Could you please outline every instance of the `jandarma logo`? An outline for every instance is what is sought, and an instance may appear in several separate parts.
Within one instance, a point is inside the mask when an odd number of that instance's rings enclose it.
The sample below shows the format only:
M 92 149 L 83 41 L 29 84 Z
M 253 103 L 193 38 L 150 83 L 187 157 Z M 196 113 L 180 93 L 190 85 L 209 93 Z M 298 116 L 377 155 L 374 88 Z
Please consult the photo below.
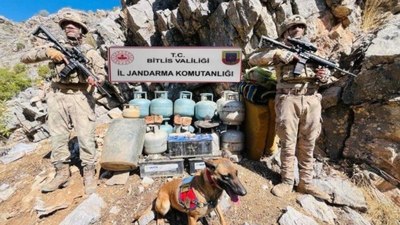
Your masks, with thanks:
M 128 51 L 122 50 L 120 50 L 113 53 L 112 52 L 111 58 L 112 62 L 119 65 L 125 65 L 129 64 L 133 62 L 134 58 L 133 54 Z
M 222 62 L 227 65 L 234 65 L 240 62 L 240 51 L 223 51 L 222 54 Z

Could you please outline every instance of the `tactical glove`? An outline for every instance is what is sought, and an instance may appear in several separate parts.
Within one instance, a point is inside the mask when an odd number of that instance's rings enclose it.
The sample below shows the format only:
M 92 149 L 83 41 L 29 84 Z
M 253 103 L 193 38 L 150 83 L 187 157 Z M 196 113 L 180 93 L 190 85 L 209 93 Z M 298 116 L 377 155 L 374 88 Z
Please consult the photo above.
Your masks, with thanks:
M 46 50 L 46 54 L 49 58 L 55 62 L 59 62 L 63 61 L 64 57 L 64 55 L 59 51 L 53 48 L 47 48 Z

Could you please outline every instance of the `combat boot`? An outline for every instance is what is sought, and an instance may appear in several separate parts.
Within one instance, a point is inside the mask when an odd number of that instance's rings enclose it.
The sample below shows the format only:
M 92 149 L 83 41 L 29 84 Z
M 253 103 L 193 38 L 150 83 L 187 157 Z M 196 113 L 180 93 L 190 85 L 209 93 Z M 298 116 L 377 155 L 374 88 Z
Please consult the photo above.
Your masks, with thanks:
M 62 163 L 58 163 L 54 165 L 56 172 L 55 177 L 48 183 L 41 188 L 41 190 L 43 193 L 52 192 L 60 188 L 66 187 L 68 184 L 68 182 L 70 175 L 69 165 L 67 164 Z
M 307 184 L 301 181 L 300 182 L 297 188 L 297 191 L 304 194 L 309 194 L 315 197 L 328 202 L 331 202 L 332 200 L 330 195 L 321 190 L 317 187 L 311 184 Z
M 97 184 L 95 178 L 95 173 L 96 173 L 95 169 L 95 165 L 85 165 L 83 169 L 84 180 L 85 194 L 88 195 L 89 195 L 95 192 L 97 187 Z
M 272 193 L 273 194 L 278 197 L 283 197 L 288 194 L 292 192 L 293 188 L 293 184 L 285 183 L 283 182 L 273 187 L 271 191 Z

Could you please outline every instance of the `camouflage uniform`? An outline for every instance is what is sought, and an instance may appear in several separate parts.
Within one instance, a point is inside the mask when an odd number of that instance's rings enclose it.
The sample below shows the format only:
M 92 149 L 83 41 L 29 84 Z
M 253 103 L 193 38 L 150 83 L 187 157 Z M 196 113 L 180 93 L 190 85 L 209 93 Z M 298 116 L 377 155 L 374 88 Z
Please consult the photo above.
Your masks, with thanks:
M 65 77 L 61 77 L 60 73 L 65 66 L 64 62 L 57 63 L 53 61 L 48 64 L 52 73 L 50 90 L 47 94 L 48 116 L 48 124 L 51 137 L 51 147 L 52 145 L 51 160 L 57 169 L 57 165 L 68 163 L 70 160 L 70 152 L 68 146 L 70 135 L 70 131 L 73 127 L 78 138 L 80 153 L 80 157 L 83 167 L 90 166 L 94 168 L 96 160 L 95 135 L 95 101 L 92 94 L 93 89 L 87 82 L 86 77 L 78 71 L 72 73 Z M 97 52 L 94 48 L 87 44 L 81 44 L 77 41 L 67 40 L 64 46 L 67 49 L 73 46 L 77 47 L 85 56 L 89 62 L 86 67 L 102 81 L 105 81 L 106 72 L 104 67 L 105 61 Z M 51 59 L 47 52 L 53 46 L 41 46 L 30 51 L 21 57 L 21 62 L 28 63 L 33 63 Z M 77 16 L 72 13 L 73 18 L 71 20 L 81 26 L 83 35 L 88 32 L 86 26 L 81 22 L 80 18 L 73 20 Z M 58 22 L 63 29 L 63 24 L 69 21 L 68 16 Z
M 70 154 L 68 149 L 68 145 L 70 130 L 73 126 L 79 141 L 80 151 L 80 157 L 82 161 L 82 165 L 90 164 L 94 164 L 96 159 L 95 139 L 95 115 L 94 110 L 95 102 L 90 89 L 83 75 L 78 72 L 74 72 L 65 78 L 60 78 L 59 73 L 64 67 L 64 63 L 58 64 L 50 63 L 49 66 L 52 70 L 52 80 L 50 93 L 47 93 L 48 115 L 48 124 L 51 136 L 52 152 L 51 159 L 54 164 L 58 162 L 68 162 Z M 106 73 L 104 67 L 105 61 L 95 50 L 88 45 L 84 44 L 79 48 L 89 60 L 87 67 L 91 69 L 94 74 L 104 80 Z M 46 53 L 46 47 L 40 47 L 29 52 L 20 58 L 23 63 L 31 63 L 48 60 Z
M 325 80 L 316 79 L 314 69 L 307 65 L 302 73 L 298 76 L 294 76 L 293 71 L 296 63 L 292 62 L 294 56 L 292 52 L 280 49 L 275 49 L 270 51 L 258 53 L 249 58 L 249 62 L 254 65 L 267 65 L 274 64 L 277 78 L 277 94 L 275 99 L 276 121 L 276 131 L 280 140 L 281 148 L 281 171 L 282 183 L 288 184 L 288 187 L 293 186 L 294 182 L 294 174 L 295 158 L 297 156 L 300 175 L 300 183 L 306 184 L 310 184 L 313 177 L 313 164 L 314 160 L 313 155 L 316 140 L 320 134 L 321 128 L 321 95 L 317 91 L 321 83 L 330 83 L 334 81 L 335 77 L 326 76 Z M 281 31 L 281 35 L 289 28 L 288 23 Z M 301 20 L 298 24 L 307 25 Z

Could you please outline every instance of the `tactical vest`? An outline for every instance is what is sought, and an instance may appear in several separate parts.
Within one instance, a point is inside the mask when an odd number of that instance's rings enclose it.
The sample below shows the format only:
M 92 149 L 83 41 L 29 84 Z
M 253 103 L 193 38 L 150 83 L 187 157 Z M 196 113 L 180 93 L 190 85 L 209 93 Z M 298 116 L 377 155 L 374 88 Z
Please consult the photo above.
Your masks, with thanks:
M 66 77 L 62 77 L 60 76 L 60 72 L 64 69 L 65 65 L 64 62 L 58 63 L 50 62 L 49 65 L 50 70 L 51 68 L 52 81 L 58 83 L 66 84 L 87 83 L 86 81 L 86 77 L 80 73 L 81 72 L 75 70 L 67 76 Z M 83 44 L 76 47 L 86 56 L 87 52 L 94 48 L 91 45 L 87 44 Z M 67 49 L 71 49 L 72 47 L 71 45 L 67 44 L 64 47 Z M 87 69 L 91 69 L 93 68 L 89 68 Z
M 276 63 L 275 61 L 275 66 L 277 78 L 277 88 L 284 88 L 301 87 L 301 85 L 305 84 L 313 86 L 317 86 L 317 77 L 316 79 L 315 74 L 314 70 L 307 65 L 304 70 L 300 75 L 296 76 L 294 75 L 293 71 L 295 67 L 295 63 L 293 63 L 285 64 L 279 61 L 277 61 Z

